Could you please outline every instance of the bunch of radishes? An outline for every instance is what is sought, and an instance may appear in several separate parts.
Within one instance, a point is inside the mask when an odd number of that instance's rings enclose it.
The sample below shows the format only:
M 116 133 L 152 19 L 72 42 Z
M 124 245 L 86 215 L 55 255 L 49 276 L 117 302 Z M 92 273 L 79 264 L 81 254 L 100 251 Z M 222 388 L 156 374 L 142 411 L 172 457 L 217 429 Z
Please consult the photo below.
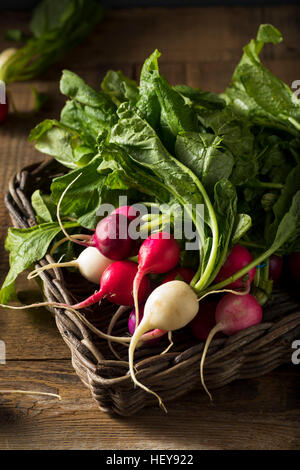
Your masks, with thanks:
M 82 240 L 72 237 L 62 228 L 68 239 L 86 247 L 76 261 L 51 264 L 36 270 L 29 275 L 30 278 L 38 275 L 41 271 L 55 267 L 78 267 L 82 275 L 91 282 L 100 283 L 100 290 L 76 305 L 43 303 L 43 305 L 52 305 L 78 310 L 96 303 L 105 298 L 114 304 L 133 307 L 128 323 L 129 331 L 132 335 L 129 347 L 129 367 L 133 382 L 157 397 L 161 406 L 164 407 L 159 396 L 136 379 L 133 362 L 135 348 L 142 342 L 157 340 L 165 333 L 183 328 L 190 323 L 195 337 L 206 342 L 201 363 L 201 377 L 204 388 L 209 393 L 204 383 L 203 370 L 206 353 L 213 336 L 219 332 L 229 336 L 261 322 L 262 318 L 262 308 L 254 296 L 249 293 L 251 284 L 255 276 L 256 267 L 252 267 L 246 275 L 226 284 L 226 289 L 218 290 L 218 283 L 222 285 L 235 274 L 249 265 L 253 261 L 253 257 L 245 247 L 236 244 L 215 279 L 216 289 L 211 289 L 199 298 L 199 294 L 189 285 L 195 275 L 192 270 L 178 266 L 180 259 L 180 249 L 178 243 L 171 234 L 164 232 L 153 233 L 140 244 L 138 255 L 138 264 L 128 259 L 132 255 L 137 242 L 130 237 L 129 225 L 138 215 L 128 206 L 122 206 L 100 221 L 93 234 Z M 159 286 L 151 290 L 148 274 L 166 274 Z M 217 293 L 224 295 L 218 303 L 203 298 L 210 293 Z M 271 261 L 275 278 L 279 277 L 278 261 L 274 256 Z

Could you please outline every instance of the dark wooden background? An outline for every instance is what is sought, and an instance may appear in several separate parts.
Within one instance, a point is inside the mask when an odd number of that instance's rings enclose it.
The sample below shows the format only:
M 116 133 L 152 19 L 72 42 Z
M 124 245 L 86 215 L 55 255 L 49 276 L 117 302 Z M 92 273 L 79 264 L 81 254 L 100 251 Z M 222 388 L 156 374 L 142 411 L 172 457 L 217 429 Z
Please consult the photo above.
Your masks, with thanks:
M 0 309 L 0 340 L 6 341 L 7 363 L 0 366 L 0 388 L 36 390 L 61 394 L 62 401 L 47 397 L 0 395 L 0 449 L 247 449 L 300 449 L 300 419 L 299 366 L 286 365 L 261 378 L 236 382 L 214 392 L 214 405 L 210 404 L 202 389 L 170 405 L 168 415 L 164 416 L 158 408 L 144 410 L 142 415 L 129 418 L 111 417 L 98 410 L 90 395 L 75 374 L 71 365 L 69 351 L 61 338 L 49 313 L 43 310 L 14 312 Z M 292 5 L 280 7 L 259 7 L 151 8 L 110 11 L 91 37 L 86 40 L 62 61 L 51 68 L 38 80 L 31 82 L 39 90 L 48 92 L 51 98 L 44 110 L 37 115 L 30 115 L 33 102 L 28 83 L 15 84 L 11 87 L 17 107 L 26 114 L 20 117 L 12 113 L 0 129 L 0 198 L 2 202 L 10 177 L 20 168 L 43 157 L 26 140 L 32 127 L 46 117 L 58 117 L 63 100 L 58 91 L 58 82 L 62 68 L 68 68 L 82 75 L 91 85 L 98 86 L 108 68 L 120 69 L 136 79 L 143 61 L 156 47 L 162 51 L 161 71 L 173 83 L 183 83 L 221 92 L 229 81 L 234 67 L 241 55 L 241 48 L 255 35 L 259 23 L 270 22 L 281 30 L 285 39 L 278 47 L 266 47 L 263 58 L 268 67 L 291 86 L 293 80 L 300 79 L 300 7 Z M 8 260 L 3 245 L 9 220 L 4 204 L 0 203 L 0 282 L 5 278 Z M 5 12 L 0 15 L 0 37 L 5 28 L 26 28 L 30 14 Z M 33 301 L 37 294 L 35 284 L 20 278 L 18 285 L 23 303 Z M 0 50 L 11 45 L 0 38 Z

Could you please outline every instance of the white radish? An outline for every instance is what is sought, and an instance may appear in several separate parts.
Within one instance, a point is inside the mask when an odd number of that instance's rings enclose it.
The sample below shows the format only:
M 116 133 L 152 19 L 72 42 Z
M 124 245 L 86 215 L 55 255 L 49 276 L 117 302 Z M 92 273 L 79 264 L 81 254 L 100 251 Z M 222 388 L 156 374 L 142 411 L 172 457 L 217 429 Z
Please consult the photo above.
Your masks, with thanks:
M 93 247 L 89 247 L 83 250 L 77 259 L 69 262 L 59 263 L 52 263 L 37 269 L 33 271 L 28 275 L 28 279 L 31 279 L 39 275 L 41 272 L 58 267 L 58 268 L 65 267 L 73 267 L 78 268 L 82 276 L 89 281 L 99 285 L 101 277 L 103 273 L 108 266 L 114 262 L 114 261 L 105 257 L 97 248 Z
M 158 329 L 166 331 L 173 331 L 184 327 L 195 317 L 198 311 L 199 307 L 197 296 L 191 287 L 183 281 L 174 280 L 163 284 L 158 287 L 151 293 L 146 302 L 144 309 L 144 315 L 139 325 L 136 329 L 130 343 L 129 352 L 129 358 L 130 374 L 134 383 L 146 391 L 156 396 L 161 407 L 166 411 L 166 409 L 159 395 L 151 390 L 136 379 L 134 368 L 134 352 L 143 334 L 152 329 Z

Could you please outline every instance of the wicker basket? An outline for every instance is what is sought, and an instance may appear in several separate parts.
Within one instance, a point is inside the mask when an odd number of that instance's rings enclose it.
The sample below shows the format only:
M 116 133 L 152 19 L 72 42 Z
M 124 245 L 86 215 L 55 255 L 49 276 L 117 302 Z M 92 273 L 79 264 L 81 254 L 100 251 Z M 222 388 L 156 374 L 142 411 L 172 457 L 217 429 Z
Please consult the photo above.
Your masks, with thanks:
M 260 376 L 286 362 L 291 362 L 291 342 L 300 335 L 300 311 L 299 302 L 290 294 L 282 290 L 274 291 L 273 299 L 264 310 L 264 322 L 230 337 L 216 338 L 210 346 L 206 360 L 205 371 L 206 384 L 211 391 L 235 380 Z M 71 312 L 56 308 L 54 310 L 57 327 L 71 351 L 72 363 L 76 372 L 84 384 L 88 387 L 101 410 L 126 416 L 134 414 L 146 406 L 157 406 L 156 398 L 139 388 L 135 388 L 128 372 L 127 347 L 118 344 L 114 349 L 121 359 L 116 359 L 108 343 L 95 335 Z M 170 351 L 164 355 L 160 354 L 167 345 L 167 339 L 156 344 L 142 347 L 135 352 L 135 363 L 137 371 L 137 378 L 160 395 L 164 402 L 174 400 L 194 389 L 202 389 L 199 372 L 199 365 L 204 344 L 193 340 L 188 327 L 174 333 L 174 345 Z M 48 190 L 53 177 L 64 173 L 65 169 L 53 160 L 39 164 L 34 164 L 22 170 L 12 179 L 5 201 L 15 227 L 25 227 L 36 225 L 35 215 L 30 202 L 32 192 L 37 189 Z M 41 273 L 46 298 L 50 301 L 74 303 L 74 299 L 84 298 L 96 288 L 77 275 L 66 270 L 54 269 Z M 111 304 L 103 302 L 100 307 L 98 305 L 84 312 L 85 317 L 101 330 L 106 331 L 113 311 Z M 124 336 L 127 330 L 127 318 L 125 314 L 119 318 L 112 334 Z M 37 267 L 54 261 L 48 254 Z

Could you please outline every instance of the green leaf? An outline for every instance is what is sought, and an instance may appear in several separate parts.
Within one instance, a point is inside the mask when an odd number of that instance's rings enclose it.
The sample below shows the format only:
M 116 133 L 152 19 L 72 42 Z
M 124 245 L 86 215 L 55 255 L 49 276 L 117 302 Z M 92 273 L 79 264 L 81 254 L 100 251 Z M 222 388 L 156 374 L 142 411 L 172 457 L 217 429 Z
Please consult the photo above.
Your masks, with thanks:
M 128 189 L 133 188 L 162 202 L 168 202 L 170 198 L 168 189 L 155 177 L 134 162 L 124 150 L 116 145 L 111 144 L 109 145 L 103 145 L 100 149 L 100 155 L 103 160 L 98 169 L 98 171 L 101 175 L 102 172 L 107 174 L 106 185 L 112 189 Z
M 29 135 L 29 141 L 35 141 L 35 148 L 41 152 L 51 156 L 67 167 L 72 169 L 84 166 L 88 163 L 95 152 L 91 147 L 90 152 L 85 151 L 84 153 L 78 151 L 78 148 L 82 148 L 83 143 L 79 134 L 74 130 L 69 128 L 65 125 L 55 120 L 45 120 L 34 128 Z
M 290 88 L 263 66 L 259 59 L 259 55 L 265 43 L 269 42 L 276 44 L 282 40 L 280 32 L 271 25 L 262 25 L 259 30 L 258 35 L 256 40 L 252 39 L 249 44 L 244 47 L 244 53 L 240 62 L 236 68 L 232 78 L 232 82 L 226 91 L 226 96 L 236 109 L 240 113 L 247 116 L 256 123 L 275 128 L 282 129 L 294 135 L 298 135 L 300 128 L 300 102 Z
M 280 223 L 283 219 L 288 211 L 292 203 L 294 197 L 300 190 L 300 163 L 291 171 L 286 180 L 285 185 L 279 197 L 275 203 L 272 207 L 274 214 L 274 221 L 270 226 L 268 232 L 268 238 L 269 242 L 273 240 L 277 231 L 278 227 Z
M 252 223 L 252 221 L 251 217 L 247 214 L 237 214 L 235 218 L 232 234 L 232 243 L 233 245 L 237 243 L 248 231 L 251 227 Z
M 185 165 L 190 168 L 193 172 L 201 181 L 210 195 L 213 195 L 215 185 L 221 178 L 228 178 L 231 174 L 234 162 L 232 155 L 227 151 L 222 149 L 221 142 L 222 139 L 212 134 L 186 132 L 177 136 L 175 148 L 177 158 Z
M 46 202 L 46 196 L 41 194 L 41 190 L 37 190 L 32 194 L 31 199 L 32 206 L 35 211 L 37 218 L 37 219 L 40 224 L 42 223 L 53 222 L 54 218 L 53 216 L 56 212 L 55 207 L 52 201 L 47 200 L 49 201 Z
M 137 106 L 141 113 L 143 117 L 153 128 L 157 128 L 159 123 L 160 115 L 160 105 L 156 94 L 154 85 L 152 79 L 152 73 L 159 70 L 158 65 L 158 59 L 162 54 L 157 50 L 155 50 L 143 65 L 141 72 L 139 90 L 140 88 L 140 97 L 137 103 Z
M 198 130 L 198 125 L 196 113 L 194 111 L 189 105 L 185 103 L 183 97 L 172 88 L 164 77 L 159 76 L 158 72 L 153 72 L 152 79 L 155 92 L 158 98 L 161 109 L 161 116 L 160 120 L 162 140 L 169 149 L 172 149 L 177 135 L 181 132 L 192 132 Z
M 139 98 L 139 92 L 137 82 L 123 75 L 122 71 L 117 71 L 109 70 L 103 80 L 101 84 L 103 91 L 107 93 L 117 105 L 124 101 L 128 100 L 131 104 L 135 105 Z
M 61 230 L 58 223 L 45 223 L 26 229 L 9 228 L 5 244 L 5 248 L 10 254 L 9 261 L 10 265 L 10 269 L 2 286 L 0 293 L 0 302 L 5 304 L 15 297 L 14 282 L 19 274 L 44 257 L 51 243 Z M 70 228 L 75 226 L 78 224 L 72 223 L 65 223 L 65 228 Z

